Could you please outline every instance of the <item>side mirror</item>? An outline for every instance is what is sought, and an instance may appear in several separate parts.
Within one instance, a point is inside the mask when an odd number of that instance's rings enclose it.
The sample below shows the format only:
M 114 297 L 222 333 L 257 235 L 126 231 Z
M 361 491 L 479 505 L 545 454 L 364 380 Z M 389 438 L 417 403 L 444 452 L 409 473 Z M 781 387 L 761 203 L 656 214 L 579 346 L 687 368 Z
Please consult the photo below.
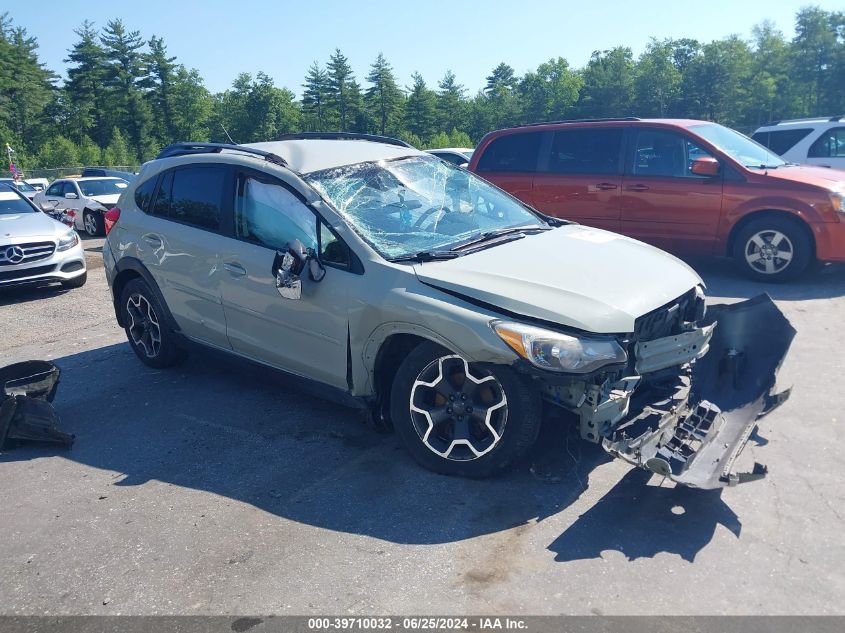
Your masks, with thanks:
M 710 177 L 719 175 L 720 169 L 720 164 L 715 158 L 707 156 L 693 160 L 690 169 L 691 173 L 701 176 L 705 176 Z
M 76 193 L 68 192 L 70 193 L 65 193 L 64 196 L 67 199 L 78 199 L 78 195 Z
M 298 239 L 288 244 L 286 250 L 277 252 L 273 267 L 273 272 L 276 283 L 276 287 L 282 297 L 297 300 L 301 298 L 301 277 L 307 266 L 309 276 L 313 281 L 318 282 L 322 280 L 326 273 L 325 269 L 319 261 L 312 249 L 306 249 Z

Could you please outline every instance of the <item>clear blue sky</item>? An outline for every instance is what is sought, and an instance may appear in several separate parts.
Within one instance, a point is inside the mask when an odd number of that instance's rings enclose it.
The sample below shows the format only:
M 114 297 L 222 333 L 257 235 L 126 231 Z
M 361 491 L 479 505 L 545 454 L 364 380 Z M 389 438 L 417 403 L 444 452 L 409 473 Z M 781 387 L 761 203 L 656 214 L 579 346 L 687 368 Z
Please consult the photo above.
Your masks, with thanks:
M 0 12 L 8 11 L 15 23 L 39 39 L 41 58 L 51 70 L 64 74 L 64 58 L 77 37 L 72 32 L 86 17 L 102 27 L 111 18 L 121 18 L 129 29 L 138 29 L 146 39 L 155 34 L 164 38 L 170 52 L 189 68 L 198 68 L 209 90 L 225 90 L 239 72 L 265 71 L 279 84 L 299 94 L 306 69 L 315 60 L 324 63 L 336 46 L 349 58 L 361 84 L 370 64 L 381 51 L 393 66 L 402 87 L 410 84 L 410 74 L 418 70 L 432 88 L 448 68 L 473 93 L 483 86 L 486 75 L 501 61 L 506 61 L 521 74 L 551 57 L 562 56 L 574 67 L 584 66 L 593 51 L 625 44 L 638 55 L 651 37 L 691 37 L 705 42 L 735 33 L 749 38 L 752 26 L 768 18 L 790 38 L 794 35 L 794 13 L 808 3 L 830 10 L 845 10 L 845 2 L 776 0 L 641 1 L 633 0 L 520 2 L 516 0 L 418 0 L 360 0 L 348 2 L 321 0 L 299 2 L 239 0 L 125 0 L 115 3 L 68 0 L 53 2 L 25 0 L 14 3 L 2 0 Z

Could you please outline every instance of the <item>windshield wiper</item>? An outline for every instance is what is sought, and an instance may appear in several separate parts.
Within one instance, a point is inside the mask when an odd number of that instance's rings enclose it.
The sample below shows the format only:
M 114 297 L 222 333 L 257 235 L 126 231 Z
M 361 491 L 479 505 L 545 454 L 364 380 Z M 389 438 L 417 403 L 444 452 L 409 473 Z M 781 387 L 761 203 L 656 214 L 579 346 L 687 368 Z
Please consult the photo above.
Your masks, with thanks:
M 523 238 L 527 232 L 551 230 L 551 227 L 539 226 L 523 226 L 521 227 L 514 227 L 498 229 L 487 231 L 468 241 L 460 244 L 452 248 L 452 251 L 462 251 L 468 248 L 505 236 L 511 235 L 513 240 Z
M 744 165 L 748 168 L 753 168 L 767 170 L 773 170 L 784 165 L 773 165 L 759 164 L 754 165 Z
M 388 261 L 393 263 L 410 261 L 423 262 L 451 259 L 461 256 L 462 253 L 451 251 L 433 250 L 435 251 L 421 251 L 416 253 L 397 256 L 396 257 L 388 258 Z

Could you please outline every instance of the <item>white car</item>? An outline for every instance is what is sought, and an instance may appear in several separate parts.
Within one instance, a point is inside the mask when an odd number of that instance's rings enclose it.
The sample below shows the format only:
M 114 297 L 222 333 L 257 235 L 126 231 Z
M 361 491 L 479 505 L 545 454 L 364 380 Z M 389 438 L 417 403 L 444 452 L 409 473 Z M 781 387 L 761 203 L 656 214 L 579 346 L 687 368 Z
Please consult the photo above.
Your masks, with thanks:
M 437 149 L 428 150 L 429 153 L 442 159 L 454 165 L 465 168 L 471 159 L 474 149 L 472 148 L 439 148 Z
M 23 181 L 35 188 L 36 191 L 41 191 L 45 189 L 49 186 L 49 180 L 46 178 L 37 177 L 39 178 L 28 178 Z
M 837 116 L 836 117 L 812 118 L 778 121 L 758 128 L 751 138 L 771 150 L 788 162 L 840 169 L 845 169 L 845 117 Z
M 14 187 L 29 199 L 33 199 L 37 192 L 37 190 L 31 185 L 21 180 L 15 180 L 11 178 L 0 178 L 0 184 L 10 185 Z
M 36 205 L 55 204 L 57 208 L 69 209 L 75 212 L 74 221 L 77 230 L 83 230 L 90 236 L 105 235 L 104 215 L 106 211 L 114 207 L 120 195 L 129 184 L 124 180 L 114 177 L 96 177 L 92 178 L 60 179 L 55 181 L 45 190 L 37 193 L 33 199 Z
M 76 288 L 86 284 L 87 274 L 84 254 L 78 234 L 72 229 L 42 213 L 14 187 L 0 184 L 0 289 L 23 284 L 39 284 L 58 281 L 64 288 Z

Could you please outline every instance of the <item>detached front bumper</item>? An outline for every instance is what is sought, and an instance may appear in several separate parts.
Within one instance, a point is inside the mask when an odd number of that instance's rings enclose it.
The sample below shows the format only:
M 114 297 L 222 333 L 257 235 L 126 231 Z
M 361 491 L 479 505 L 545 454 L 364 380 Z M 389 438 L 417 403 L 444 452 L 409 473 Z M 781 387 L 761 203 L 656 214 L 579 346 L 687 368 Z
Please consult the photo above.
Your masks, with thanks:
M 685 371 L 671 380 L 631 388 L 625 395 L 627 411 L 619 421 L 602 429 L 602 446 L 611 454 L 684 485 L 704 489 L 719 488 L 761 478 L 766 474 L 766 467 L 756 463 L 751 473 L 733 473 L 735 463 L 759 419 L 787 400 L 790 391 L 774 393 L 776 375 L 796 332 L 766 294 L 740 303 L 709 308 L 705 325 L 709 332 L 709 348 Z M 658 359 L 665 350 L 683 349 L 665 342 L 655 346 L 651 360 Z

